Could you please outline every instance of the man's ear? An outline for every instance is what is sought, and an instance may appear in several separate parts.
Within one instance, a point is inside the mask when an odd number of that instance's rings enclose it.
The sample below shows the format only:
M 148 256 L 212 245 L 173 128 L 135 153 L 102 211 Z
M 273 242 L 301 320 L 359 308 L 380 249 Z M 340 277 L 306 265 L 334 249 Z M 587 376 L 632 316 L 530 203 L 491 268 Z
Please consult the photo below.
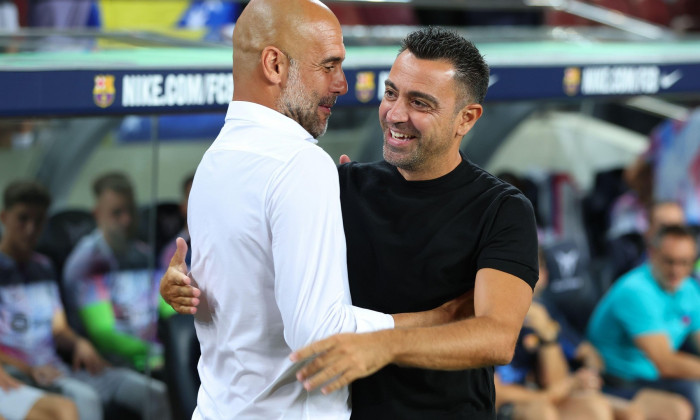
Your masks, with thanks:
M 458 113 L 456 131 L 460 138 L 467 134 L 481 116 L 483 112 L 483 107 L 479 104 L 475 103 L 471 103 L 464 106 Z
M 285 54 L 279 49 L 273 46 L 268 46 L 263 49 L 261 56 L 263 73 L 266 79 L 272 84 L 280 84 L 286 82 L 289 66 L 289 60 Z

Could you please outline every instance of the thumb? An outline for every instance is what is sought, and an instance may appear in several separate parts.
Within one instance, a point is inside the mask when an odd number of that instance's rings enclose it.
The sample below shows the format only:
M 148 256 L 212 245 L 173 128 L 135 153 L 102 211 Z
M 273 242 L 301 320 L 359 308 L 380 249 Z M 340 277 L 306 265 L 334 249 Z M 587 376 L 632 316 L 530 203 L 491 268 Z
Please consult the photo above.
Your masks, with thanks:
M 340 156 L 339 160 L 339 164 L 343 164 L 351 162 L 351 160 L 348 155 L 344 154 Z
M 176 268 L 180 266 L 185 264 L 185 260 L 187 253 L 188 247 L 186 242 L 183 238 L 179 237 L 176 240 L 176 246 L 177 248 L 175 253 L 172 258 L 170 263 L 170 267 L 174 267 Z

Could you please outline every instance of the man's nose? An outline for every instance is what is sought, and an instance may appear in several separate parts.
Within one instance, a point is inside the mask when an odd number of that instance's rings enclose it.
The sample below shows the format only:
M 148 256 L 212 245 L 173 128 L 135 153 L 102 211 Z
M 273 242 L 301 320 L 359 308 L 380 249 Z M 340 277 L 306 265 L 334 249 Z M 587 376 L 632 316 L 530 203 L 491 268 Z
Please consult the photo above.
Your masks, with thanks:
M 408 117 L 407 109 L 403 102 L 399 100 L 390 103 L 389 108 L 386 114 L 386 119 L 388 122 L 395 123 L 406 122 Z
M 332 92 L 338 96 L 346 94 L 348 90 L 348 84 L 344 72 L 341 67 L 338 72 L 334 76 L 331 87 Z

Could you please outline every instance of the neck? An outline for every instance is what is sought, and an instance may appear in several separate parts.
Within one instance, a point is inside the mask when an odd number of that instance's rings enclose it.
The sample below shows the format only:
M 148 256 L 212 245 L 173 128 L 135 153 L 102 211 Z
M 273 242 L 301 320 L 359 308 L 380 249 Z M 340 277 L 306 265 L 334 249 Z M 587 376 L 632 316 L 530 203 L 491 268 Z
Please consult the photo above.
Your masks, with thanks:
M 8 240 L 0 240 L 0 251 L 8 256 L 16 262 L 22 263 L 27 261 L 31 258 L 32 252 L 27 253 L 11 245 Z

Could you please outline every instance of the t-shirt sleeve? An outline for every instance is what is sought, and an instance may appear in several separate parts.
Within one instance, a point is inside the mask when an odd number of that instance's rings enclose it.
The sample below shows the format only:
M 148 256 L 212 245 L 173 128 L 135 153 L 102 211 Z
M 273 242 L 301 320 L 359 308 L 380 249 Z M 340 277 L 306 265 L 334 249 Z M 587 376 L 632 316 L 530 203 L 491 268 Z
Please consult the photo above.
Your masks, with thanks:
M 505 272 L 521 279 L 530 285 L 533 289 L 538 279 L 538 246 L 536 226 L 532 204 L 523 196 L 519 194 L 505 197 L 495 209 L 490 226 L 486 227 L 477 262 L 478 269 L 490 268 Z

